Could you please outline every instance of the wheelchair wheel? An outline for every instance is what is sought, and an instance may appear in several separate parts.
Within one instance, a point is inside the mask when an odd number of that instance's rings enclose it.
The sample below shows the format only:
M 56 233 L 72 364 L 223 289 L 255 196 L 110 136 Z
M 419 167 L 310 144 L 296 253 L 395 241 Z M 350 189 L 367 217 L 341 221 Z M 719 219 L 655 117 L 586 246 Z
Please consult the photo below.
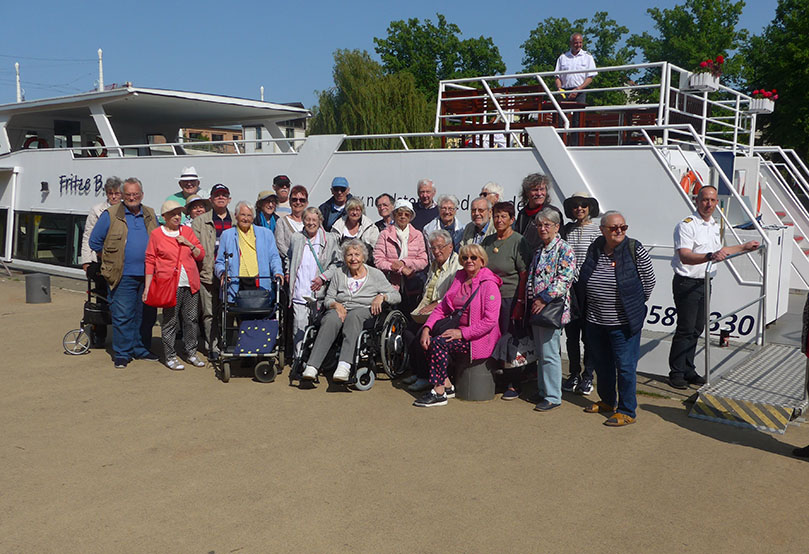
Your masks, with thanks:
M 269 383 L 274 381 L 277 374 L 277 370 L 274 361 L 265 359 L 256 363 L 254 373 L 256 380 L 262 383 Z
M 63 339 L 63 348 L 66 353 L 72 355 L 82 355 L 90 351 L 91 341 L 90 335 L 82 328 L 78 328 L 67 332 Z
M 221 378 L 222 382 L 227 383 L 229 382 L 231 375 L 231 363 L 233 362 L 227 361 L 223 361 L 221 364 Z
M 358 390 L 362 391 L 366 391 L 372 388 L 375 382 L 376 377 L 374 371 L 368 367 L 359 367 L 356 372 L 356 383 L 354 383 L 354 387 Z
M 387 315 L 382 327 L 382 332 L 380 336 L 380 353 L 381 361 L 384 371 L 391 379 L 395 379 L 399 377 L 405 372 L 408 358 L 408 352 L 404 340 L 404 332 L 407 326 L 407 321 L 403 313 L 398 310 L 394 310 Z

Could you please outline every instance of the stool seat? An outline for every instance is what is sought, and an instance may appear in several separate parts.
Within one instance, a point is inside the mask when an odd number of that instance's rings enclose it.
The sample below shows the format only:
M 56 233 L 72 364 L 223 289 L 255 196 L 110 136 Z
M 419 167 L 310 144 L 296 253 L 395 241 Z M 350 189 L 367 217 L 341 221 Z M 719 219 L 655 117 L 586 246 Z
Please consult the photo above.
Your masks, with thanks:
M 495 396 L 495 383 L 492 371 L 489 365 L 491 359 L 477 359 L 479 360 L 466 361 L 458 364 L 455 371 L 456 375 L 455 383 L 456 393 L 456 397 L 462 400 L 473 401 L 485 401 L 492 400 Z

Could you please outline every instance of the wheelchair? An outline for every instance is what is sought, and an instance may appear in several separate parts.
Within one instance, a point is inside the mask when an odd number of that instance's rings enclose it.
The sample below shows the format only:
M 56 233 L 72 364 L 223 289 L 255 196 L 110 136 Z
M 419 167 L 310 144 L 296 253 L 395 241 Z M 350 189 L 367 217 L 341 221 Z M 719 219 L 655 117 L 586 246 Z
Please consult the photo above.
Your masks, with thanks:
M 221 293 L 220 311 L 219 356 L 212 362 L 221 380 L 225 383 L 229 381 L 236 367 L 252 366 L 255 379 L 263 384 L 273 382 L 284 367 L 285 359 L 284 349 L 285 339 L 285 312 L 281 292 L 284 284 L 281 279 L 273 278 L 273 292 L 262 289 L 242 291 L 241 286 L 234 303 L 228 302 L 227 297 L 230 282 L 240 280 L 239 276 L 229 276 L 226 265 Z M 255 279 L 271 278 L 260 276 Z
M 406 371 L 409 354 L 406 347 L 403 334 L 407 326 L 407 320 L 403 312 L 384 303 L 381 313 L 366 320 L 358 337 L 348 380 L 345 384 L 361 391 L 367 391 L 373 387 L 379 365 L 390 379 L 396 379 Z M 295 381 L 304 382 L 302 376 L 315 342 L 320 322 L 327 309 L 321 308 L 320 310 L 310 309 L 310 320 L 293 361 L 289 376 L 289 383 L 292 387 Z M 342 340 L 342 333 L 337 336 L 319 370 L 321 374 L 333 373 L 338 364 Z M 320 383 L 318 375 L 313 383 Z

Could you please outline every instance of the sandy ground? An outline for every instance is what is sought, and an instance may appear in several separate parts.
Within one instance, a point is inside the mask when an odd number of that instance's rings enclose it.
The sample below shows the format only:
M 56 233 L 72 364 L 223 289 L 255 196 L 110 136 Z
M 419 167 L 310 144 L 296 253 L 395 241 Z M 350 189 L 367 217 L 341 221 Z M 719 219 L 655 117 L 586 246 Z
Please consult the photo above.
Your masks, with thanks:
M 603 416 L 582 413 L 583 399 L 571 395 L 557 411 L 539 415 L 524 401 L 472 403 L 453 401 L 446 407 L 426 410 L 411 407 L 412 396 L 381 379 L 369 392 L 302 391 L 288 386 L 285 378 L 269 385 L 238 377 L 225 384 L 216 380 L 210 368 L 174 373 L 156 363 L 134 362 L 125 370 L 115 370 L 104 351 L 74 357 L 62 354 L 61 339 L 80 320 L 83 295 L 54 287 L 52 304 L 26 305 L 22 281 L 0 281 L 0 317 L 3 344 L 0 461 L 0 551 L 5 552 L 392 552 L 590 551 L 599 552 L 809 552 L 809 463 L 790 457 L 791 448 L 809 443 L 809 425 L 794 425 L 781 437 L 688 418 L 682 397 L 641 397 L 638 424 L 617 430 L 602 426 Z

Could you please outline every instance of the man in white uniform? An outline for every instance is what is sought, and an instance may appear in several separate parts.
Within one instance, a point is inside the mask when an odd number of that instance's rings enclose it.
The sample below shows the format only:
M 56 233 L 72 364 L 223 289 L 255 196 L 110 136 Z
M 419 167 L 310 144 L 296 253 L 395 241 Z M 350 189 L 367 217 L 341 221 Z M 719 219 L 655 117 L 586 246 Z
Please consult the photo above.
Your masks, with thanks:
M 697 343 L 705 325 L 704 280 L 708 261 L 719 262 L 736 253 L 755 250 L 760 244 L 755 240 L 737 246 L 722 247 L 718 223 L 712 217 L 718 202 L 717 189 L 709 185 L 701 188 L 697 197 L 697 212 L 678 223 L 674 231 L 674 245 L 675 251 L 671 264 L 674 270 L 672 290 L 677 314 L 677 324 L 669 356 L 670 373 L 669 382 L 672 387 L 684 390 L 691 384 L 698 385 L 706 384 L 704 378 L 697 374 L 694 361 Z M 711 278 L 716 273 L 712 267 Z
M 586 104 L 586 93 L 578 92 L 589 86 L 596 75 L 596 66 L 592 55 L 582 49 L 583 43 L 583 36 L 579 33 L 574 33 L 570 38 L 570 50 L 560 55 L 556 63 L 555 72 L 578 70 L 582 72 L 557 74 L 554 80 L 558 91 L 567 91 L 563 100 L 574 101 L 582 104 Z

